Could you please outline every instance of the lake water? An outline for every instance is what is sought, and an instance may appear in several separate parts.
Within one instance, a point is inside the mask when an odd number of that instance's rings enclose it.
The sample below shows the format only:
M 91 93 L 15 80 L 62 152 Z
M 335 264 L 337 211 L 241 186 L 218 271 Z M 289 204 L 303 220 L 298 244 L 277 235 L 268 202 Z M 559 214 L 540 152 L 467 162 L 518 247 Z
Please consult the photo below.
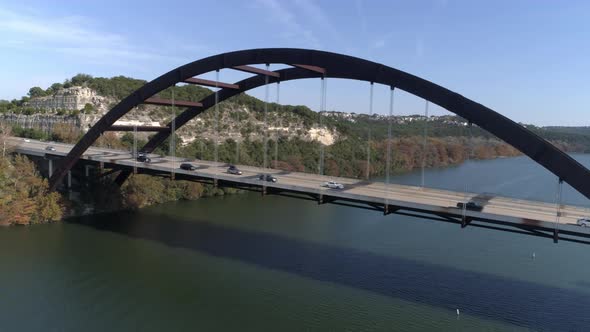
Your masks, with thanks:
M 590 326 L 590 246 L 501 232 L 395 215 L 383 216 L 378 212 L 280 197 L 248 194 L 165 204 L 133 212 L 122 212 L 78 218 L 67 223 L 0 229 L 0 331 L 411 331 L 538 330 L 557 331 L 588 330 Z M 466 163 L 458 167 L 426 170 L 426 186 L 465 191 L 495 193 L 500 195 L 555 202 L 557 178 L 525 157 Z M 588 200 L 565 185 L 564 202 L 588 206 Z M 418 185 L 421 181 L 419 172 L 397 176 L 392 182 Z M 590 166 L 590 155 L 576 155 L 585 164 Z

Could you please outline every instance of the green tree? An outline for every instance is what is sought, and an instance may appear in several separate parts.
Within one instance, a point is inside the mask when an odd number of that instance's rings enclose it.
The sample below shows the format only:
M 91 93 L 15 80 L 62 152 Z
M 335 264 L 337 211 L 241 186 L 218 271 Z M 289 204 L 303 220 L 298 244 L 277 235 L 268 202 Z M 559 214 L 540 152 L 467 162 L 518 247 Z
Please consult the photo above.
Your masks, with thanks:
M 63 88 L 63 84 L 59 83 L 54 83 L 47 89 L 47 93 L 50 94 L 54 94 L 58 92 L 59 90 Z
M 47 95 L 45 91 L 42 88 L 38 87 L 33 87 L 29 89 L 28 96 L 32 98 L 38 97 L 42 97 Z
M 71 81 L 72 86 L 81 86 L 87 83 L 90 83 L 93 79 L 93 77 L 91 75 L 79 73 L 80 74 L 78 74 L 71 78 L 70 83 Z
M 84 107 L 81 111 L 85 114 L 90 114 L 94 112 L 95 110 L 93 105 L 89 103 L 86 103 Z

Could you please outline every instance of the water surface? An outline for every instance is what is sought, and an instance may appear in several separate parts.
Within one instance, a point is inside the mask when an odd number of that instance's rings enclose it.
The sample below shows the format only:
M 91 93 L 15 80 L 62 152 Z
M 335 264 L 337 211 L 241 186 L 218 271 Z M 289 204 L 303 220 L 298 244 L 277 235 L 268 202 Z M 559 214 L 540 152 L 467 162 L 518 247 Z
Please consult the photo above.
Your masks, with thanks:
M 450 224 L 396 215 L 383 216 L 377 212 L 292 199 L 252 194 L 239 195 L 165 204 L 134 212 L 122 212 L 75 219 L 68 223 L 0 229 L 0 331 L 259 331 L 263 330 L 300 331 L 413 331 L 436 330 L 461 331 L 488 330 L 510 331 L 517 330 L 586 330 L 590 322 L 590 268 L 586 262 L 590 246 L 561 242 L 555 246 L 551 240 Z M 492 193 L 551 202 L 555 200 L 557 178 L 525 157 L 466 163 L 458 167 L 427 170 L 425 181 L 429 187 Z M 565 185 L 563 201 L 578 205 L 589 205 L 586 199 Z M 397 177 L 392 182 L 420 184 L 420 171 Z M 590 164 L 590 156 L 577 155 L 584 164 Z

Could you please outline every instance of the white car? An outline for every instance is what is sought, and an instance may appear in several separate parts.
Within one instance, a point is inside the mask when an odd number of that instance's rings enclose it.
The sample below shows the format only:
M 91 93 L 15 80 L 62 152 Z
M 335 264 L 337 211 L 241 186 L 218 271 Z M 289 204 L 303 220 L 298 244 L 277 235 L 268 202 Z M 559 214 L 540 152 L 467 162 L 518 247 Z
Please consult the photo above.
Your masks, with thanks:
M 31 142 L 30 139 L 26 138 L 25 137 L 24 142 L 28 142 L 26 143 Z
M 340 183 L 338 183 L 334 181 L 329 181 L 322 184 L 323 187 L 327 187 L 331 189 L 344 189 L 344 185 Z
M 577 224 L 582 227 L 590 227 L 590 218 L 581 218 L 577 220 Z

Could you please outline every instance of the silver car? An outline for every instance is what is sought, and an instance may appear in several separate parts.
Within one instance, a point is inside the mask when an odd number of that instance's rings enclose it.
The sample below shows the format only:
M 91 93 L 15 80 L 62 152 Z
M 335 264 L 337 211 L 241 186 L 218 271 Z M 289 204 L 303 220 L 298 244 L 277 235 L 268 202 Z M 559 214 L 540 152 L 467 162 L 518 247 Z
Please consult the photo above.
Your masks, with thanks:
M 577 220 L 577 225 L 578 225 L 582 227 L 590 227 L 590 218 L 581 218 Z
M 329 181 L 324 183 L 323 182 L 322 186 L 325 187 L 332 189 L 344 189 L 344 185 L 340 183 L 333 181 Z

